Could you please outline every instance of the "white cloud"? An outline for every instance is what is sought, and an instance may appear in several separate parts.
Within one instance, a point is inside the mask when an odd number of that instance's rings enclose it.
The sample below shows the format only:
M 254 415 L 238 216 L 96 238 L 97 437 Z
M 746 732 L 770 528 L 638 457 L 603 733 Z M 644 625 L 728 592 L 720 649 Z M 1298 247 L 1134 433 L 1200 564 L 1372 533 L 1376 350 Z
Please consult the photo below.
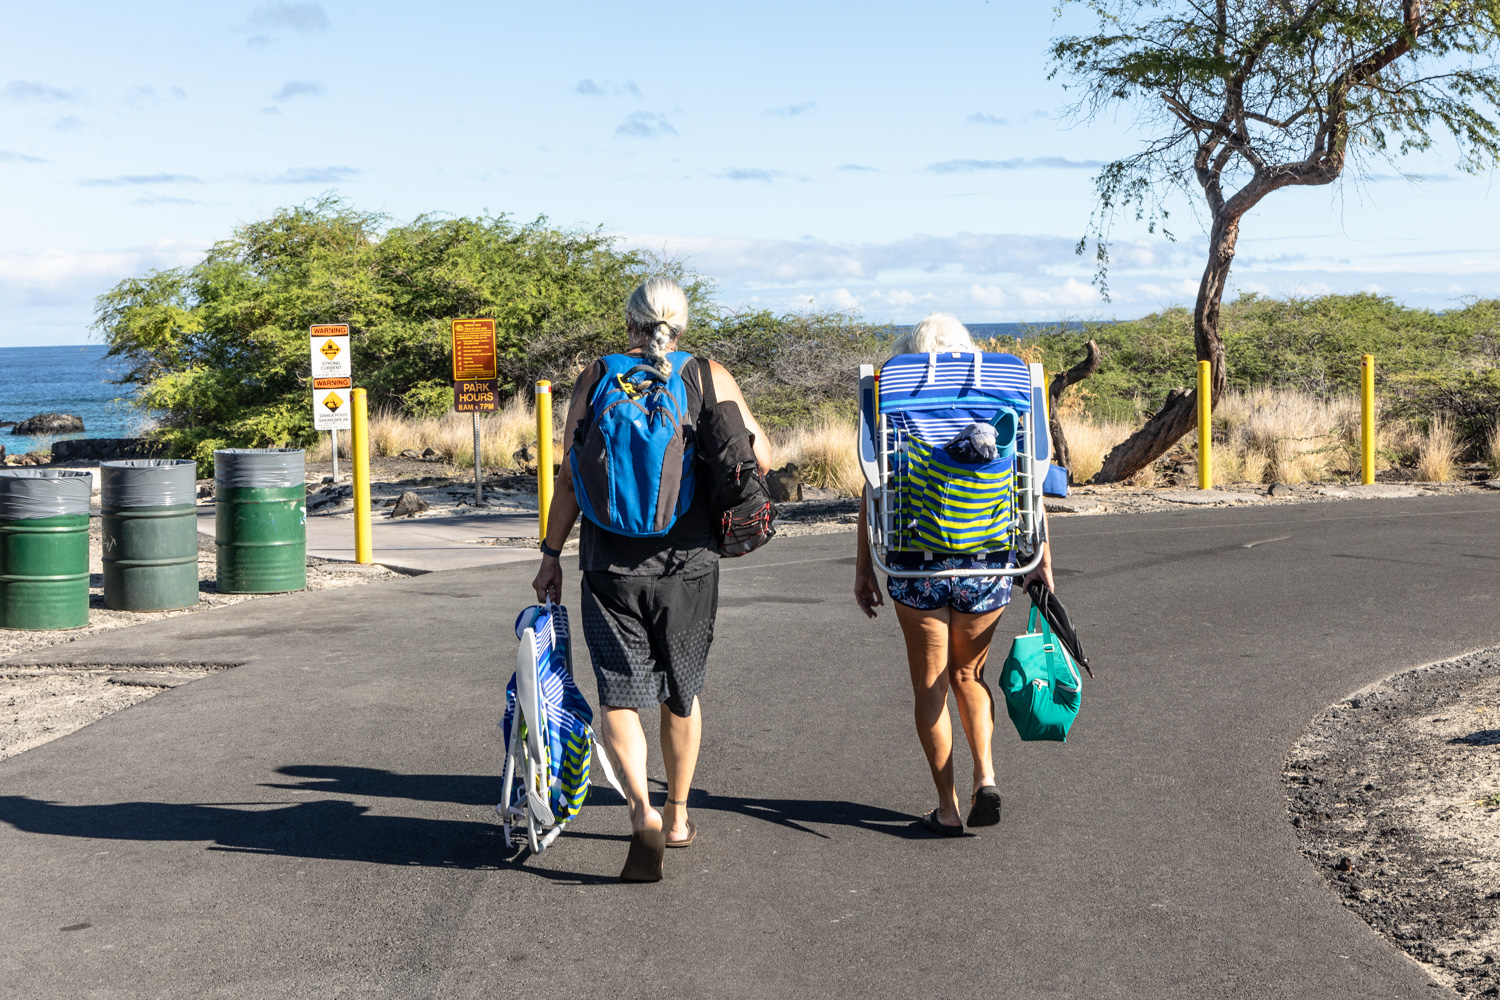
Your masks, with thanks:
M 311 80 L 289 80 L 270 97 L 274 101 L 283 102 L 295 98 L 320 96 L 326 93 L 326 87 L 321 81 Z
M 1014 289 L 1015 296 L 1024 306 L 1032 308 L 1047 307 L 1065 309 L 1096 305 L 1101 301 L 1098 291 L 1090 285 L 1073 278 L 1069 278 L 1061 284 L 1048 287 L 1021 286 Z
M 951 236 L 915 235 L 886 243 L 839 243 L 811 238 L 791 240 L 633 235 L 627 239 L 634 245 L 663 249 L 669 254 L 683 254 L 703 272 L 741 281 L 789 285 L 825 281 L 874 280 L 883 275 L 901 273 L 944 273 L 980 276 L 1006 274 L 1033 275 L 1080 267 L 1073 252 L 1074 241 L 1063 236 L 961 233 Z
M 838 288 L 829 294 L 828 299 L 835 308 L 841 310 L 857 310 L 860 305 L 859 300 L 846 288 Z
M 85 93 L 81 88 L 71 90 L 35 81 L 11 80 L 0 93 L 7 100 L 18 102 L 77 102 L 83 100 Z
M 122 279 L 154 269 L 163 269 L 196 263 L 211 241 L 187 239 L 168 239 L 146 247 L 86 252 L 52 249 L 35 254 L 0 254 L 0 302 L 21 306 L 85 306 Z
M 288 28 L 303 33 L 326 30 L 330 25 L 328 16 L 320 3 L 281 3 L 262 4 L 249 15 L 249 24 L 259 28 Z
M 969 296 L 972 300 L 983 306 L 994 308 L 1000 308 L 1006 305 L 1009 299 L 1004 290 L 997 285 L 983 285 L 976 283 L 970 286 Z
M 678 135 L 677 131 L 662 114 L 639 111 L 630 114 L 615 128 L 615 135 L 642 138 L 651 138 L 668 135 Z
M 817 102 L 810 101 L 769 109 L 764 114 L 785 117 L 797 117 L 809 113 L 817 108 Z

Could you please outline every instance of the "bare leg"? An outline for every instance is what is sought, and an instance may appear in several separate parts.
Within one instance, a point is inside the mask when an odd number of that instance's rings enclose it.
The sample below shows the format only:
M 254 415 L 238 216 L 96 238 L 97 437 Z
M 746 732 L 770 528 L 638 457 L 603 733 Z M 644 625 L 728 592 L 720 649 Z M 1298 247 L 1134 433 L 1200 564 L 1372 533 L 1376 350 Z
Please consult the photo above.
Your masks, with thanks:
M 700 749 L 702 715 L 699 702 L 695 695 L 690 715 L 684 718 L 674 714 L 664 704 L 661 708 L 661 742 L 668 780 L 667 802 L 663 810 L 663 828 L 667 838 L 676 842 L 689 837 L 687 801 Z
M 949 608 L 927 611 L 914 609 L 896 602 L 895 609 L 904 634 L 914 695 L 914 713 L 917 732 L 927 757 L 938 795 L 938 822 L 956 826 L 962 822 L 955 790 L 952 757 L 952 731 L 948 708 Z
M 1003 609 L 983 614 L 968 614 L 955 611 L 951 615 L 948 675 L 955 696 L 961 721 L 971 749 L 973 761 L 973 792 L 985 785 L 996 784 L 991 747 L 994 728 L 994 701 L 980 676 L 986 662 L 992 637 Z
M 618 708 L 601 705 L 601 734 L 606 751 L 612 759 L 626 796 L 633 831 L 660 830 L 662 826 L 662 817 L 650 804 L 647 780 L 647 745 L 638 710 L 631 708 Z

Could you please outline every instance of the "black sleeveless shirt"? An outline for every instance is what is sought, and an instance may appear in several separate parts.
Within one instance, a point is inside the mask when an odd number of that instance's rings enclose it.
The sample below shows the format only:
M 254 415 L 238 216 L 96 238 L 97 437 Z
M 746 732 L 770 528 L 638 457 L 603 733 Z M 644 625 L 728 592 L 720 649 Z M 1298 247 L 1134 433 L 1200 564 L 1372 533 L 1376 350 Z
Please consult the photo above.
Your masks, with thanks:
M 697 575 L 712 568 L 718 560 L 717 541 L 707 502 L 708 490 L 695 474 L 696 489 L 691 503 L 664 536 L 642 538 L 611 532 L 581 515 L 579 558 L 579 570 L 629 576 Z M 687 396 L 687 412 L 693 417 L 687 433 L 693 434 L 702 408 L 704 367 L 696 357 L 683 364 L 682 372 Z M 590 427 L 592 416 L 591 407 L 586 410 L 569 436 L 568 449 L 581 447 Z M 574 389 L 592 396 L 600 374 L 596 364 Z

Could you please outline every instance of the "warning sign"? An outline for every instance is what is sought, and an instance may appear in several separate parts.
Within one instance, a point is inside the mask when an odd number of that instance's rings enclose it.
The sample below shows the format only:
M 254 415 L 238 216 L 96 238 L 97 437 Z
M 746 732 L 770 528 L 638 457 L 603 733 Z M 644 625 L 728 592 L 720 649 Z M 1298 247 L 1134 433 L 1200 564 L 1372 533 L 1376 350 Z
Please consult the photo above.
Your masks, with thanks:
M 352 416 L 350 406 L 351 379 L 346 378 L 315 379 L 313 394 L 314 426 L 316 430 L 330 430 L 349 429 L 352 425 Z
M 455 410 L 460 413 L 471 412 L 486 412 L 498 410 L 498 382 L 495 378 L 484 380 L 467 380 L 455 382 Z
M 491 319 L 454 319 L 451 326 L 453 369 L 454 382 L 497 379 L 497 361 L 495 321 Z
M 349 328 L 347 324 L 321 324 L 310 327 L 311 365 L 313 378 L 342 377 L 351 377 L 349 341 Z

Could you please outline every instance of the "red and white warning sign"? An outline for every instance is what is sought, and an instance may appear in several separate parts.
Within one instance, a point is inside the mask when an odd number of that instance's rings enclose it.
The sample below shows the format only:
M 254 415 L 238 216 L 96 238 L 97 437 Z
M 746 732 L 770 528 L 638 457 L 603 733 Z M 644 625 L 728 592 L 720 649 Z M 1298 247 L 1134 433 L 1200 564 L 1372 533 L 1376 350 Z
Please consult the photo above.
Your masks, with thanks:
M 353 426 L 350 405 L 351 379 L 347 377 L 314 378 L 313 400 L 314 426 L 316 430 L 329 430 L 348 429 Z
M 345 324 L 321 324 L 310 327 L 311 367 L 313 378 L 351 377 L 349 341 L 349 326 Z

